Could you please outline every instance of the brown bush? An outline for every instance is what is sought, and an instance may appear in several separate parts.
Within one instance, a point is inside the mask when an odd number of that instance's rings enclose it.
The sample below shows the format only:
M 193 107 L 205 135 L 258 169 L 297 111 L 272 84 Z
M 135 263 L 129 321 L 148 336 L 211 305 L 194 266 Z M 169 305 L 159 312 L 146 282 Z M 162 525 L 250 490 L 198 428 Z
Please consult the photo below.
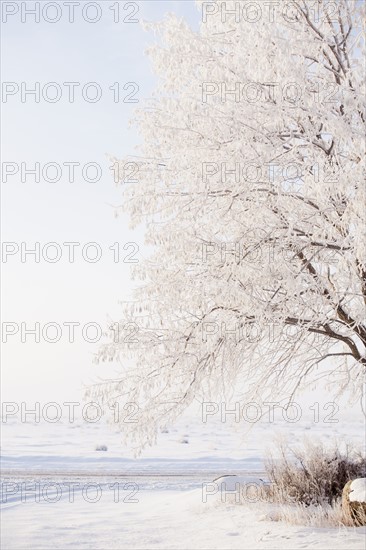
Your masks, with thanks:
M 321 442 L 311 442 L 307 441 L 303 449 L 291 449 L 288 444 L 279 443 L 278 447 L 280 452 L 280 459 L 274 459 L 272 455 L 266 462 L 266 470 L 271 483 L 275 500 L 282 503 L 297 502 L 306 506 L 313 505 L 333 504 L 342 496 L 342 492 L 347 482 L 356 478 L 366 477 L 366 458 L 356 451 L 351 450 L 349 446 L 342 452 L 337 444 L 328 450 Z

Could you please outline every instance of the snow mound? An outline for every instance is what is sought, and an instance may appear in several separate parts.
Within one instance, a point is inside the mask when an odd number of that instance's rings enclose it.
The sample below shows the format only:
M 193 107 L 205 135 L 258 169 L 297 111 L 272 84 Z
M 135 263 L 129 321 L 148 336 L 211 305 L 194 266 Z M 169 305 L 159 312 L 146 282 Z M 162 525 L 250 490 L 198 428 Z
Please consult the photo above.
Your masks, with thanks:
M 361 502 L 366 503 L 366 478 L 358 478 L 351 482 L 350 489 L 349 498 L 350 502 Z
M 262 478 L 250 476 L 229 475 L 225 475 L 213 480 L 213 483 L 216 483 L 219 489 L 230 491 L 234 491 L 238 484 L 245 486 L 255 485 L 256 486 L 262 486 L 267 484 L 268 482 Z

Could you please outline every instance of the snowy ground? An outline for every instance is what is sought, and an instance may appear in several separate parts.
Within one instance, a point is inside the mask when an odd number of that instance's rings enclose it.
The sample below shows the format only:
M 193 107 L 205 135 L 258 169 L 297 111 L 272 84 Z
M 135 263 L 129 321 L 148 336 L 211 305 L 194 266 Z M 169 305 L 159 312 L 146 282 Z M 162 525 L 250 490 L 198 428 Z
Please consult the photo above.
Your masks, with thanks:
M 20 505 L 7 509 L 4 515 L 3 548 L 66 549 L 70 548 L 107 549 L 148 548 L 171 549 L 175 548 L 224 549 L 275 549 L 314 548 L 325 549 L 364 548 L 364 528 L 335 530 L 304 528 L 266 520 L 258 505 L 248 506 L 202 504 L 201 491 L 197 489 L 183 492 L 146 490 L 139 493 L 139 503 L 114 503 L 110 494 L 104 495 L 98 503 L 90 504 L 80 498 L 71 503 L 67 499 L 51 505 L 43 502 L 29 505 Z
M 230 421 L 222 422 L 219 415 L 208 419 L 206 423 L 193 414 L 160 436 L 157 446 L 148 449 L 140 459 L 134 459 L 133 453 L 121 445 L 119 435 L 100 422 L 94 424 L 82 422 L 22 423 L 15 417 L 2 425 L 2 512 L 1 547 L 5 549 L 91 549 L 122 548 L 255 549 L 335 548 L 364 549 L 365 529 L 322 529 L 297 526 L 270 520 L 271 505 L 262 501 L 236 504 L 221 491 L 216 477 L 228 474 L 240 475 L 249 481 L 264 479 L 263 458 L 276 433 L 286 437 L 293 443 L 300 443 L 305 436 L 330 441 L 336 439 L 360 446 L 364 443 L 364 417 L 344 408 L 335 417 L 339 422 L 324 422 L 324 411 L 316 423 L 313 409 L 305 405 L 300 419 L 297 423 L 285 422 L 280 416 L 273 422 L 263 421 L 248 432 L 249 423 Z M 105 445 L 108 451 L 95 451 L 97 445 Z

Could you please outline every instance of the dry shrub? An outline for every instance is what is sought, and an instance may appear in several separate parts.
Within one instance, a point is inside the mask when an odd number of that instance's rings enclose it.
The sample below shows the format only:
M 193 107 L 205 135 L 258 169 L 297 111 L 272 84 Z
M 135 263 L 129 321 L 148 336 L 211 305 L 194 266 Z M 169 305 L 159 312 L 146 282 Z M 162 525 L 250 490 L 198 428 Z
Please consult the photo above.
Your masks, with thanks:
M 361 511 L 357 511 L 357 521 L 352 517 L 344 513 L 340 498 L 331 505 L 327 503 L 320 505 L 312 505 L 306 506 L 301 503 L 291 504 L 281 504 L 275 509 L 268 513 L 266 517 L 272 521 L 284 521 L 290 524 L 295 525 L 309 526 L 315 528 L 336 527 L 354 527 L 366 525 L 366 514 Z
M 271 456 L 266 462 L 266 469 L 272 488 L 275 501 L 283 503 L 299 503 L 303 506 L 333 504 L 342 496 L 343 489 L 347 482 L 356 478 L 366 477 L 366 459 L 361 453 L 346 446 L 343 452 L 337 443 L 331 448 L 326 448 L 322 442 L 307 441 L 302 449 L 290 448 L 288 444 L 279 442 L 278 447 L 281 456 L 278 460 Z
M 301 503 L 291 504 L 281 504 L 277 509 L 272 511 L 267 517 L 273 521 L 284 521 L 292 525 L 297 525 L 310 526 L 315 528 L 332 527 L 340 527 L 348 525 L 344 520 L 341 503 L 339 500 L 332 505 L 328 504 L 318 505 L 312 505 L 306 506 Z

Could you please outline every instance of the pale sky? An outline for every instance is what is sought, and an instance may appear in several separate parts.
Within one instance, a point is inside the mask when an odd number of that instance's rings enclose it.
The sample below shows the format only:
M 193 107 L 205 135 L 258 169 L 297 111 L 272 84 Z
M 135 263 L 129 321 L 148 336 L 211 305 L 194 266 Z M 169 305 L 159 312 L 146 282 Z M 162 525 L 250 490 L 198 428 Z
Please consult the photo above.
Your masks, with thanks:
M 29 95 L 23 103 L 19 92 L 1 104 L 3 123 L 2 162 L 13 162 L 19 164 L 19 172 L 2 184 L 2 240 L 33 248 L 36 243 L 58 242 L 61 246 L 62 256 L 58 263 L 35 262 L 33 256 L 26 256 L 26 262 L 22 264 L 19 252 L 3 263 L 2 322 L 16 323 L 20 330 L 3 345 L 2 364 L 2 399 L 11 401 L 80 400 L 82 396 L 82 384 L 87 383 L 97 375 L 107 375 L 112 371 L 105 365 L 97 368 L 92 365 L 92 355 L 99 345 L 85 342 L 81 335 L 81 327 L 92 321 L 105 328 L 108 315 L 117 320 L 120 314 L 118 301 L 128 298 L 132 287 L 129 264 L 115 263 L 109 246 L 118 241 L 124 256 L 133 249 L 123 250 L 123 244 L 134 241 L 140 249 L 135 258 L 141 258 L 144 253 L 142 230 L 129 231 L 127 216 L 115 219 L 112 205 L 120 204 L 121 190 L 115 186 L 105 154 L 109 153 L 121 157 L 134 152 L 139 137 L 127 127 L 136 104 L 114 103 L 110 86 L 119 81 L 123 95 L 133 90 L 122 90 L 125 82 L 136 82 L 140 88 L 136 96 L 140 101 L 150 95 L 156 81 L 143 50 L 155 39 L 135 23 L 113 23 L 113 12 L 107 9 L 116 2 L 103 1 L 103 17 L 95 24 L 85 22 L 75 10 L 75 23 L 68 23 L 66 10 L 59 22 L 52 24 L 43 21 L 36 24 L 31 16 L 22 24 L 20 13 L 8 17 L 8 21 L 2 24 L 2 81 L 33 88 L 38 81 L 42 90 L 47 81 L 61 84 L 62 94 L 60 101 L 52 104 L 42 100 L 38 103 Z M 154 1 L 138 1 L 139 13 L 135 16 L 143 20 L 158 20 L 168 11 L 184 16 L 194 26 L 198 25 L 200 15 L 193 1 Z M 59 182 L 35 182 L 33 176 L 28 175 L 25 182 L 21 181 L 21 162 L 28 168 L 56 161 L 62 168 L 62 176 Z M 46 323 L 57 323 L 63 330 L 58 343 L 34 342 L 34 336 L 27 335 L 25 344 L 21 342 L 21 322 L 25 328 L 32 328 L 37 321 L 42 328 Z M 70 103 L 64 82 L 98 82 L 104 95 L 98 103 L 89 103 L 81 98 L 80 87 L 75 89 L 75 103 Z M 80 248 L 75 250 L 75 263 L 70 263 L 64 242 L 99 243 L 103 255 L 98 263 L 89 263 L 82 259 Z M 75 183 L 69 183 L 66 162 L 97 163 L 103 171 L 99 182 L 91 183 L 82 179 L 80 167 L 75 169 Z M 81 323 L 75 330 L 75 343 L 68 343 L 68 328 L 63 325 L 64 321 Z M 26 2 L 31 8 L 35 2 Z

